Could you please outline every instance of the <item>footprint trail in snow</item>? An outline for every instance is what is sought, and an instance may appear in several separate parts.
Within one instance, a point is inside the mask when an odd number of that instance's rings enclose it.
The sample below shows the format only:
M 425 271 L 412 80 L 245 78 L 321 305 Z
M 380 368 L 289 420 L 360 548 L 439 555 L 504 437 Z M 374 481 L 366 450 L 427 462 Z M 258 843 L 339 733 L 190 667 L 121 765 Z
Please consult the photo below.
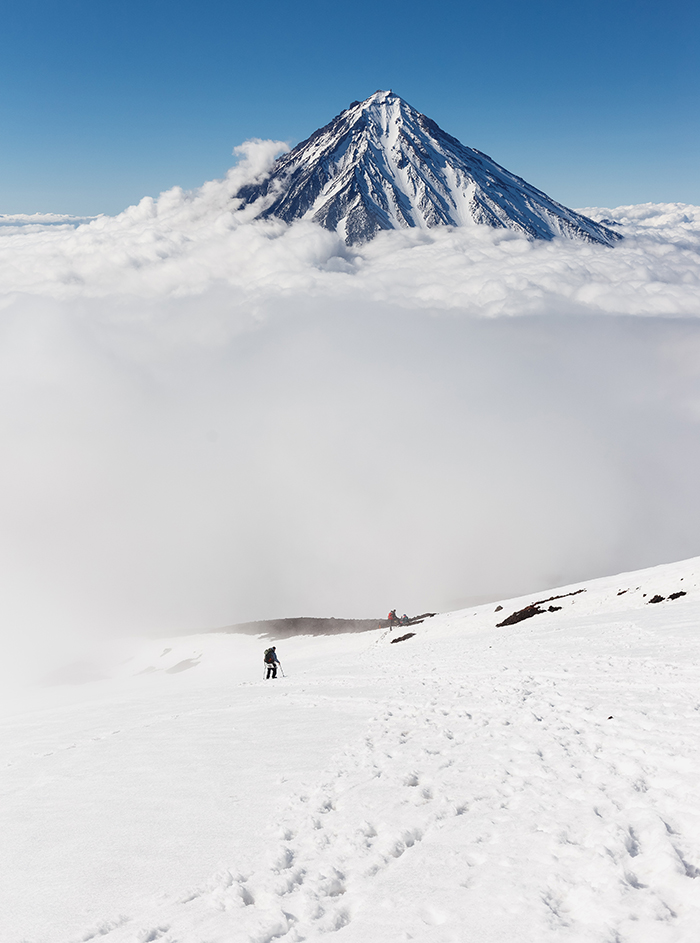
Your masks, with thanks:
M 632 688 L 623 676 L 609 678 L 601 697 L 618 705 L 617 718 L 594 704 L 586 675 L 574 669 L 525 674 L 518 668 L 458 673 L 426 682 L 417 659 L 405 665 L 404 678 L 355 744 L 336 755 L 317 783 L 291 797 L 285 810 L 274 810 L 261 838 L 262 861 L 245 872 L 227 871 L 173 905 L 167 917 L 144 930 L 172 943 L 222 943 L 232 941 L 312 940 L 340 930 L 342 940 L 466 940 L 496 941 L 508 937 L 535 941 L 690 941 L 700 926 L 698 846 L 681 813 L 691 814 L 696 769 L 686 757 L 697 753 L 698 705 L 687 705 L 681 693 L 666 702 L 664 719 L 651 718 L 650 677 L 638 676 Z M 110 941 L 135 939 L 133 926 L 107 935 Z M 680 752 L 669 756 L 670 741 Z
M 54 732 L 39 724 L 35 750 L 5 768 L 31 791 L 37 815 L 44 795 L 49 815 L 58 807 L 60 776 L 94 776 L 85 792 L 92 799 L 123 776 L 126 790 L 112 795 L 142 811 L 137 838 L 155 811 L 177 801 L 184 815 L 206 800 L 200 826 L 219 816 L 209 834 L 187 831 L 193 854 L 227 830 L 223 867 L 190 883 L 164 877 L 181 861 L 183 843 L 170 845 L 163 825 L 151 832 L 163 846 L 141 851 L 169 891 L 136 896 L 72 933 L 56 929 L 10 937 L 11 943 L 150 943 L 296 943 L 337 938 L 340 943 L 468 943 L 697 943 L 700 934 L 700 607 L 695 560 L 587 585 L 585 593 L 561 599 L 561 608 L 500 628 L 492 606 L 435 617 L 398 646 L 383 632 L 355 637 L 284 641 L 286 680 L 275 683 L 247 682 L 231 687 L 225 645 L 235 657 L 242 643 L 230 638 L 201 642 L 201 667 L 156 679 L 139 674 L 137 684 L 156 685 L 148 712 L 125 687 L 115 725 L 108 698 L 98 712 L 89 704 L 81 727 L 58 715 Z M 105 831 L 120 868 L 140 864 L 118 837 Z M 505 614 L 528 606 L 526 599 L 508 602 Z M 98 834 L 80 847 L 93 854 Z

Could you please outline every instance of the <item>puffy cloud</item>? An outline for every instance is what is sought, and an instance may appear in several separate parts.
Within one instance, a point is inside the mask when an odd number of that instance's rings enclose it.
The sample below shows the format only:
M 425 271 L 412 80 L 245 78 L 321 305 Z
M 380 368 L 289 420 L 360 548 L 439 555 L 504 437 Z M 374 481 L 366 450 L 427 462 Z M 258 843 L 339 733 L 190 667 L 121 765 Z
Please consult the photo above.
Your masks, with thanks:
M 230 175 L 191 194 L 175 189 L 111 217 L 83 223 L 29 220 L 0 228 L 0 422 L 5 458 L 0 469 L 0 551 L 5 579 L 1 614 L 10 641 L 23 633 L 31 645 L 64 646 L 70 633 L 182 630 L 282 615 L 380 615 L 394 605 L 407 611 L 460 606 L 473 597 L 515 592 L 697 553 L 700 394 L 698 296 L 700 208 L 674 205 L 589 210 L 617 221 L 627 238 L 615 249 L 569 243 L 534 243 L 490 229 L 388 233 L 356 252 L 314 225 L 255 221 L 231 199 L 241 183 L 265 171 L 280 144 L 247 144 Z
M 289 227 L 276 221 L 253 221 L 254 208 L 238 209 L 233 195 L 241 185 L 262 175 L 284 145 L 257 141 L 238 148 L 240 161 L 223 180 L 211 182 L 191 194 L 175 188 L 155 199 L 148 197 L 115 217 L 101 217 L 74 227 L 39 224 L 30 216 L 26 225 L 0 226 L 0 292 L 27 292 L 60 299 L 133 295 L 144 299 L 197 294 L 223 284 L 253 304 L 263 304 L 295 292 L 338 302 L 348 298 L 387 302 L 410 308 L 456 309 L 480 316 L 529 314 L 551 310 L 553 302 L 563 312 L 696 316 L 699 281 L 700 208 L 676 204 L 587 209 L 592 216 L 616 219 L 626 239 L 613 250 L 559 240 L 549 243 L 528 241 L 513 233 L 476 225 L 453 230 L 388 232 L 358 251 L 349 251 L 336 236 L 308 223 Z

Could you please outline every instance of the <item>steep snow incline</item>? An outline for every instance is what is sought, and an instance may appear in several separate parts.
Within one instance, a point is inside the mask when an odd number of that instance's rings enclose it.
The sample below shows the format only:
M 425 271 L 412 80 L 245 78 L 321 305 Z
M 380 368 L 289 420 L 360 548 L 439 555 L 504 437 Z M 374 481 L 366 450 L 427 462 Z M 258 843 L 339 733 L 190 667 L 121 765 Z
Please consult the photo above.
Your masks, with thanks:
M 549 240 L 558 235 L 612 246 L 620 237 L 614 231 L 557 203 L 477 150 L 464 146 L 392 92 L 379 91 L 363 102 L 356 102 L 311 137 L 278 159 L 271 172 L 260 182 L 242 187 L 237 194 L 244 206 L 260 201 L 259 216 L 286 220 L 309 219 L 344 235 L 348 244 L 366 242 L 382 230 L 413 227 L 426 228 L 482 223 L 498 228 L 511 228 L 532 238 Z
M 252 680 L 265 643 L 238 636 L 203 636 L 141 647 L 105 681 L 76 690 L 58 689 L 4 725 L 7 761 L 0 825 L 6 851 L 2 885 L 15 901 L 3 940 L 51 943 L 103 938 L 108 943 L 263 943 L 337 938 L 348 943 L 418 940 L 434 943 L 477 939 L 482 943 L 695 943 L 700 922 L 700 812 L 696 800 L 700 765 L 700 559 L 506 601 L 437 617 L 414 628 L 415 636 L 395 645 L 390 632 L 282 642 L 279 647 L 288 677 L 276 683 Z

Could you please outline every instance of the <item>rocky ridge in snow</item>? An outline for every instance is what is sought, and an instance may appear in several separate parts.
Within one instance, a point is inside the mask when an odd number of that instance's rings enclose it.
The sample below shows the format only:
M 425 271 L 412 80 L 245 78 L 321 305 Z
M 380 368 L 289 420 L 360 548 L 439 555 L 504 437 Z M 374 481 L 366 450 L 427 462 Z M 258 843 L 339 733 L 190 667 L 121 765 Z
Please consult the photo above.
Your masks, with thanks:
M 382 230 L 480 224 L 516 230 L 530 238 L 548 240 L 560 236 L 612 246 L 621 238 L 615 231 L 563 206 L 477 150 L 465 146 L 391 91 L 378 91 L 364 102 L 354 102 L 331 122 L 277 160 L 269 174 L 257 183 L 244 186 L 236 193 L 243 206 L 259 202 L 261 218 L 274 217 L 290 222 L 300 219 L 311 220 L 332 231 L 338 231 L 348 244 L 366 243 Z

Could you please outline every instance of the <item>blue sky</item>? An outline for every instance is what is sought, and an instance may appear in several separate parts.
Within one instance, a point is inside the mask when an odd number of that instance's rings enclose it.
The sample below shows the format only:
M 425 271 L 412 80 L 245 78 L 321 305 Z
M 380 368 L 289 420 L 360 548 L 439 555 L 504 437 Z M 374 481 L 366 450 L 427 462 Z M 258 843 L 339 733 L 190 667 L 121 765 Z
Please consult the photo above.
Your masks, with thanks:
M 16 0 L 3 4 L 0 37 L 0 212 L 114 213 L 142 198 L 177 184 L 189 189 L 223 173 L 232 164 L 231 149 L 249 137 L 277 138 L 295 144 L 347 106 L 381 88 L 391 88 L 450 132 L 570 206 L 672 201 L 700 203 L 699 56 L 700 15 L 698 3 L 615 0 L 497 0 L 488 4 L 449 0 L 431 8 L 414 0 L 331 4 L 322 2 L 243 4 L 221 0 L 123 0 L 118 4 L 81 0 Z

